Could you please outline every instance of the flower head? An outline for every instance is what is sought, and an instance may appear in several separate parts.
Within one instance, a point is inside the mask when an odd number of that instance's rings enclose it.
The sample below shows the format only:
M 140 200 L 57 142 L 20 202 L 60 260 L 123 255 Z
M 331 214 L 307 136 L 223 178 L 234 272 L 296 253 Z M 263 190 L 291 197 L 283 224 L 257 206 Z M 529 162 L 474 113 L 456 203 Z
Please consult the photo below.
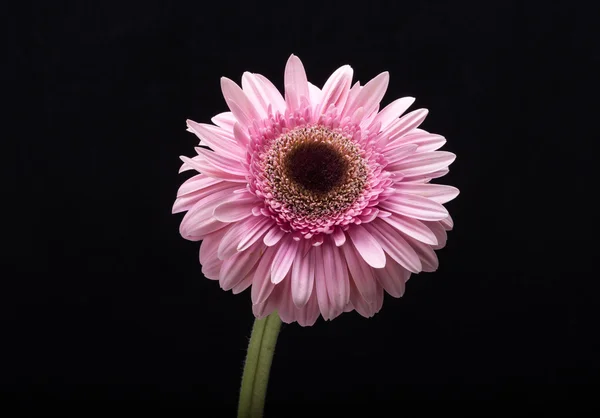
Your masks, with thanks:
M 201 139 L 194 158 L 181 157 L 184 163 L 181 170 L 198 171 L 180 187 L 173 209 L 174 213 L 187 211 L 181 223 L 180 232 L 185 239 L 201 241 L 200 261 L 204 275 L 237 294 L 250 287 L 254 316 L 264 317 L 276 309 L 284 322 L 311 326 L 321 314 L 327 321 L 354 309 L 365 317 L 371 317 L 381 309 L 384 290 L 394 297 L 401 297 L 411 273 L 437 270 L 438 260 L 434 251 L 446 245 L 446 233 L 454 224 L 443 204 L 459 195 L 455 187 L 429 183 L 433 179 L 445 176 L 455 154 L 438 150 L 445 142 L 445 138 L 418 128 L 426 117 L 427 110 L 419 109 L 403 115 L 415 100 L 410 97 L 398 98 L 380 111 L 380 103 L 388 86 L 389 76 L 385 71 L 363 86 L 357 82 L 351 86 L 353 71 L 347 64 L 335 71 L 321 89 L 308 82 L 304 68 L 299 58 L 292 54 L 287 63 L 284 76 L 285 96 L 264 76 L 247 72 L 242 75 L 242 88 L 227 78 L 221 78 L 222 91 L 230 111 L 216 115 L 210 125 L 187 121 L 188 129 Z

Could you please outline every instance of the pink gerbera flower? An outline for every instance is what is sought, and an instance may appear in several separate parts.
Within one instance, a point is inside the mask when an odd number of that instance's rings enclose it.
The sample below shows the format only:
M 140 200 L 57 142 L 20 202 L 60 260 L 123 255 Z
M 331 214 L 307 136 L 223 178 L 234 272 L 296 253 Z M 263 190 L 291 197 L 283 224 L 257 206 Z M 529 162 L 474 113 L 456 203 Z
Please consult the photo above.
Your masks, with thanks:
M 435 271 L 438 266 L 435 250 L 443 247 L 453 222 L 443 204 L 456 197 L 460 191 L 453 187 L 429 182 L 444 175 L 455 158 L 454 154 L 437 150 L 446 142 L 444 137 L 419 129 L 428 111 L 421 108 L 402 116 L 415 100 L 410 97 L 399 98 L 380 111 L 380 103 L 388 86 L 389 74 L 383 72 L 362 87 L 358 82 L 351 86 L 353 70 L 347 65 L 336 70 L 321 89 L 309 82 L 300 59 L 292 54 L 284 72 L 285 98 L 265 76 L 247 72 L 242 75 L 242 88 L 229 79 L 221 78 L 221 88 L 230 111 L 212 117 L 213 125 L 187 121 L 188 129 L 201 139 L 194 158 L 181 157 L 184 163 L 180 171 L 195 170 L 200 173 L 187 180 L 179 189 L 172 213 L 187 211 L 181 223 L 180 232 L 185 239 L 201 241 L 200 261 L 204 275 L 236 294 L 250 287 L 254 315 L 259 318 L 277 310 L 283 322 L 296 322 L 303 326 L 314 324 L 320 314 L 327 321 L 353 309 L 370 318 L 382 308 L 384 290 L 394 297 L 401 297 L 411 273 Z

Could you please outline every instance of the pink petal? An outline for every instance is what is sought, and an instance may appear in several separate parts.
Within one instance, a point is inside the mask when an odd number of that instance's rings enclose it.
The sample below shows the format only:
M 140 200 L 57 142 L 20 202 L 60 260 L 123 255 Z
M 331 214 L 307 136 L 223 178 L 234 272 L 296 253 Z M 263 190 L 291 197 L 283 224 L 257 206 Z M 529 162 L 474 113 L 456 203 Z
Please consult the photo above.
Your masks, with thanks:
M 332 235 L 333 238 L 336 246 L 340 247 L 341 246 L 346 242 L 346 236 L 344 232 L 340 227 L 336 227 Z
M 210 177 L 233 182 L 242 183 L 247 183 L 245 177 L 238 174 L 234 174 L 230 172 L 221 170 L 210 163 L 202 156 L 199 155 L 193 158 L 189 158 L 184 156 L 180 156 L 180 158 L 185 164 L 193 169 Z
M 310 102 L 314 109 L 322 100 L 323 95 L 322 91 L 318 87 L 313 84 L 309 82 L 308 81 L 308 86 Z
M 310 250 L 306 253 L 300 250 L 296 252 L 296 256 L 292 267 L 291 284 L 291 289 L 293 301 L 296 306 L 300 308 L 308 302 L 313 290 L 315 274 L 315 251 Z
M 354 247 L 349 243 L 347 243 L 340 247 L 343 251 L 351 278 L 350 282 L 355 284 L 362 297 L 369 303 L 375 301 L 376 281 L 373 274 L 373 270 L 363 259 Z
M 195 149 L 200 157 L 203 158 L 216 168 L 222 171 L 244 177 L 249 173 L 243 164 L 241 158 L 233 159 L 228 158 L 213 151 L 200 147 L 196 147 Z
M 413 132 L 399 138 L 392 142 L 387 144 L 386 149 L 410 143 L 418 146 L 417 152 L 429 152 L 437 150 L 445 144 L 447 140 L 443 136 L 426 132 L 414 132 L 417 130 L 413 130 Z
M 225 112 L 218 114 L 210 119 L 216 125 L 231 132 L 235 123 L 236 123 L 236 119 L 232 112 Z
M 288 324 L 296 321 L 296 314 L 298 310 L 293 303 L 291 298 L 290 281 L 289 273 L 282 282 L 277 286 L 276 285 L 276 290 L 280 290 L 281 294 L 279 304 L 277 308 L 278 313 L 283 323 L 288 323 Z
M 270 218 L 259 216 L 259 218 L 262 218 L 260 222 L 252 228 L 248 230 L 246 235 L 242 239 L 239 243 L 237 247 L 237 251 L 244 251 L 259 239 L 261 239 L 266 232 L 270 229 L 274 221 Z
M 181 197 L 199 191 L 216 184 L 223 184 L 222 180 L 208 177 L 202 174 L 198 174 L 186 180 L 179 188 L 177 193 L 177 197 Z M 230 183 L 230 185 L 234 185 Z
M 404 97 L 396 100 L 391 103 L 381 110 L 372 122 L 369 128 L 376 125 L 377 123 L 381 123 L 381 130 L 386 129 L 392 122 L 403 114 L 414 102 L 416 98 L 410 97 Z
M 186 183 L 179 189 L 178 196 L 172 208 L 172 213 L 178 213 L 189 210 L 200 200 L 216 192 L 227 189 L 237 190 L 241 187 L 239 183 L 233 183 L 211 178 L 201 174 L 193 177 L 189 180 L 196 179 L 193 183 Z M 199 176 L 201 177 L 199 179 L 195 178 Z
M 410 274 L 410 272 L 391 259 L 387 259 L 385 268 L 376 270 L 375 275 L 381 285 L 387 292 L 387 293 L 396 298 L 402 297 L 405 291 L 405 283 Z
M 312 248 L 311 252 L 315 253 L 315 287 L 319 308 L 324 319 L 327 320 L 332 319 L 330 318 L 331 304 L 327 293 L 326 282 L 327 278 L 324 269 L 322 250 L 323 249 L 319 246 Z
M 252 216 L 236 223 L 232 225 L 228 232 L 224 235 L 219 245 L 218 254 L 218 258 L 223 260 L 232 256 L 238 252 L 238 245 L 248 232 L 253 230 L 264 222 L 265 217 L 261 216 Z
M 199 257 L 200 264 L 202 265 L 203 273 L 208 279 L 219 280 L 219 273 L 221 266 L 221 261 L 217 257 L 218 246 L 222 238 L 228 230 L 228 228 L 221 228 L 221 229 L 205 236 L 200 246 Z M 212 263 L 211 268 L 204 268 L 207 266 Z
M 385 265 L 385 254 L 380 244 L 366 229 L 361 226 L 354 226 L 349 228 L 347 232 L 359 254 L 360 254 L 367 264 L 374 268 L 383 268 Z
M 269 297 L 275 286 L 270 279 L 271 273 L 270 274 L 272 261 L 276 253 L 276 247 L 266 247 L 266 249 L 260 260 L 254 276 L 251 292 L 251 299 L 253 304 L 258 304 L 264 302 Z
M 213 215 L 216 219 L 222 222 L 235 222 L 246 218 L 252 215 L 252 209 L 259 201 L 255 196 L 251 195 L 248 197 L 249 193 L 242 194 L 239 194 L 234 197 L 230 201 L 222 203 L 215 207 Z
M 284 99 L 279 91 L 272 83 L 269 79 L 260 74 L 254 74 L 262 83 L 266 94 L 267 94 L 268 102 L 271 106 L 274 112 L 279 112 L 283 114 L 286 108 L 286 104 Z
M 191 120 L 187 120 L 187 125 L 194 134 L 206 145 L 216 152 L 230 159 L 237 161 L 242 159 L 245 155 L 245 150 L 235 141 L 226 137 L 219 132 L 219 128 L 209 125 L 197 123 Z
M 273 225 L 271 228 L 264 237 L 263 240 L 264 244 L 268 246 L 273 246 L 279 242 L 286 234 L 286 232 L 282 230 L 279 226 L 280 225 Z
M 317 292 L 312 292 L 313 294 L 308 301 L 303 307 L 298 309 L 297 316 L 297 320 L 299 325 L 304 327 L 307 326 L 311 326 L 315 323 L 318 318 L 320 313 L 316 295 L 314 294 Z
M 268 109 L 269 103 L 268 98 L 268 94 L 265 89 L 263 84 L 258 77 L 253 74 L 245 71 L 242 76 L 242 89 L 258 113 L 261 119 L 268 117 Z
M 447 210 L 440 204 L 430 199 L 421 196 L 402 193 L 396 193 L 388 198 L 386 201 L 379 202 L 379 206 L 385 210 L 386 210 L 417 219 L 431 221 L 436 221 L 444 219 L 448 216 Z
M 351 293 L 349 306 L 350 304 L 358 313 L 364 317 L 369 318 L 373 316 L 376 313 L 375 308 L 375 304 L 377 297 L 377 287 L 378 283 L 374 277 L 372 277 L 373 289 L 372 302 L 368 302 L 360 292 L 354 281 L 350 281 L 350 289 Z
M 231 289 L 233 294 L 235 295 L 240 293 L 247 289 L 252 283 L 256 268 L 254 268 L 251 272 L 246 275 L 246 277 Z
M 438 258 L 431 246 L 420 242 L 409 237 L 406 237 L 406 239 L 419 257 L 421 261 L 423 267 L 423 271 L 428 272 L 432 272 L 438 269 L 439 263 Z
M 308 82 L 305 70 L 301 61 L 298 57 L 292 54 L 287 61 L 284 73 L 284 82 L 287 107 L 292 112 L 300 108 L 301 101 L 301 97 L 309 98 Z
M 363 107 L 365 115 L 370 115 L 373 110 L 377 107 L 385 94 L 389 83 L 389 72 L 383 72 L 364 85 L 350 107 L 346 110 L 342 116 L 351 116 L 358 108 Z
M 236 123 L 233 128 L 233 132 L 235 140 L 236 140 L 241 147 L 246 148 L 250 143 L 250 137 L 248 136 L 247 129 L 244 128 L 240 123 Z
M 264 251 L 265 246 L 259 243 L 246 251 L 236 253 L 231 257 L 225 260 L 222 265 L 219 276 L 220 284 L 222 289 L 228 291 L 238 284 L 250 273 L 257 263 L 261 256 L 262 251 Z
M 454 223 L 452 218 L 449 214 L 448 217 L 441 220 L 440 221 L 441 225 L 447 230 L 452 230 L 454 226 Z
M 271 281 L 275 284 L 280 283 L 287 275 L 293 263 L 295 257 L 298 250 L 299 242 L 292 239 L 291 235 L 289 234 L 284 240 L 280 242 L 271 268 Z
M 417 127 L 423 122 L 427 115 L 428 111 L 427 109 L 418 109 L 409 113 L 397 120 L 393 122 L 375 138 L 379 144 L 388 144 L 408 133 Z
M 459 193 L 458 189 L 452 186 L 437 184 L 400 183 L 396 185 L 397 190 L 401 192 L 426 197 L 441 204 L 447 203 L 457 197 Z
M 225 77 L 221 77 L 221 87 L 223 95 L 231 111 L 238 121 L 246 126 L 251 126 L 252 121 L 260 118 L 260 116 L 248 98 L 240 87 L 235 82 Z
M 323 254 L 324 268 L 328 276 L 326 280 L 327 293 L 332 304 L 336 311 L 342 312 L 344 307 L 349 301 L 350 294 L 348 270 L 338 248 L 331 241 L 327 240 L 323 245 Z
M 446 246 L 447 238 L 447 234 L 446 230 L 440 221 L 429 222 L 425 221 L 426 226 L 435 234 L 438 243 L 432 246 L 433 249 L 440 249 Z
M 418 146 L 413 144 L 404 144 L 404 145 L 393 148 L 388 151 L 384 151 L 383 155 L 386 159 L 389 165 L 394 164 L 413 154 L 417 150 Z
M 438 244 L 436 236 L 426 224 L 416 219 L 395 214 L 382 219 L 396 229 L 407 235 L 427 244 L 434 245 Z
M 407 241 L 402 237 L 400 233 L 381 220 L 378 220 L 364 226 L 370 230 L 370 231 L 380 242 L 386 253 L 393 259 L 400 264 L 410 272 L 417 273 L 422 270 L 422 266 L 418 256 L 415 251 Z
M 214 193 L 205 197 L 197 202 L 195 206 L 188 211 L 182 220 L 180 226 L 180 232 L 183 237 L 188 238 L 198 238 L 222 228 L 225 224 L 215 219 L 212 215 L 213 210 L 220 202 L 225 201 L 232 196 L 231 192 L 235 189 L 226 189 Z
M 404 159 L 400 162 L 396 164 L 388 166 L 388 171 L 399 171 L 406 177 L 428 174 L 446 168 L 456 159 L 456 155 L 452 153 L 444 151 L 433 151 L 435 152 L 421 153 L 416 153 Z
M 332 74 L 326 82 L 322 90 L 323 94 L 323 98 L 321 104 L 316 108 L 315 117 L 317 118 L 326 112 L 331 104 L 338 108 L 343 107 L 348 96 L 353 73 L 353 71 L 351 67 L 347 65 L 341 67 Z

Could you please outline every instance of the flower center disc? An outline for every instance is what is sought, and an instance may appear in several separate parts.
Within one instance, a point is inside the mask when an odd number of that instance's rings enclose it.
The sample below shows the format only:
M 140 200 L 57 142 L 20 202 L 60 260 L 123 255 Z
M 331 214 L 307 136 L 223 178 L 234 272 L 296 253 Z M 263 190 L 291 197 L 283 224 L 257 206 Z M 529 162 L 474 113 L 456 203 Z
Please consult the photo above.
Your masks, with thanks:
M 335 149 L 327 143 L 319 142 L 311 142 L 301 144 L 288 153 L 284 161 L 285 170 L 288 177 L 307 190 L 319 194 L 324 194 L 332 190 L 344 182 L 348 167 L 348 163 L 344 157 Z

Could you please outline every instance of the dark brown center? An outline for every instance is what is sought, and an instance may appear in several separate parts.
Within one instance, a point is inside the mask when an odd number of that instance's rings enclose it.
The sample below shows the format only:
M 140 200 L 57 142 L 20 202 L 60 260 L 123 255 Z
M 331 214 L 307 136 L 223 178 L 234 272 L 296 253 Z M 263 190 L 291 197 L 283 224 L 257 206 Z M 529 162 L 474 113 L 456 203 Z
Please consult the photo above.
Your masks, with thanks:
M 309 191 L 317 193 L 327 193 L 343 182 L 348 167 L 348 163 L 339 152 L 327 143 L 319 142 L 312 142 L 300 144 L 288 153 L 285 160 L 286 173 L 290 179 L 294 181 Z

